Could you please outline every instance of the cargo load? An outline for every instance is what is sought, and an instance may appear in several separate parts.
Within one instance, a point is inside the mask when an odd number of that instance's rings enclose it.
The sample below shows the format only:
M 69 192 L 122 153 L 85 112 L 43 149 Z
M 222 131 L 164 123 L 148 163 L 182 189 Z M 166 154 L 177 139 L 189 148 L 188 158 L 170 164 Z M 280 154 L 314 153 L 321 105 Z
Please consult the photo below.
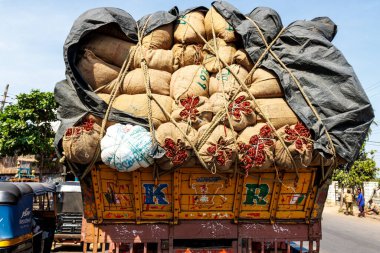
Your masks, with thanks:
M 136 225 L 143 223 L 168 223 L 164 230 L 181 221 L 186 224 L 200 220 L 233 220 L 240 231 L 252 231 L 241 227 L 244 222 L 258 220 L 275 224 L 286 223 L 319 224 L 328 187 L 327 184 L 336 166 L 352 163 L 356 158 L 374 117 L 370 102 L 352 68 L 338 49 L 331 43 L 337 31 L 335 23 L 326 17 L 297 21 L 284 28 L 277 12 L 269 8 L 257 7 L 246 16 L 226 1 L 216 1 L 210 8 L 200 7 L 179 11 L 176 7 L 167 12 L 161 11 L 145 16 L 136 22 L 128 12 L 114 8 L 100 8 L 87 11 L 75 21 L 64 45 L 64 58 L 66 65 L 66 80 L 56 84 L 55 93 L 61 125 L 54 140 L 58 153 L 66 158 L 66 163 L 80 180 L 84 194 L 85 218 L 98 224 L 105 224 L 102 231 L 106 233 L 107 225 L 124 222 Z M 82 139 L 91 144 L 83 147 Z M 93 119 L 90 130 L 87 120 Z

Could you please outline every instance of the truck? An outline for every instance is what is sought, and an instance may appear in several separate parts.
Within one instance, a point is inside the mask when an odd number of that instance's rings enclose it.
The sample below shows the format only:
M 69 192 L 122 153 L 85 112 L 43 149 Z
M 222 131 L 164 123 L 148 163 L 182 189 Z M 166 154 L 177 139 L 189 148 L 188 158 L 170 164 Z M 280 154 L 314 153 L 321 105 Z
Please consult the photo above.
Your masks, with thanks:
M 87 244 L 93 244 L 104 252 L 106 248 L 113 249 L 117 252 L 247 252 L 293 252 L 290 242 L 297 241 L 301 249 L 306 243 L 310 252 L 319 252 L 321 236 L 321 217 L 330 181 L 323 177 L 323 168 L 306 168 L 295 170 L 270 169 L 253 173 L 248 176 L 238 174 L 212 174 L 201 168 L 182 168 L 170 173 L 160 176 L 158 180 L 152 177 L 151 168 L 137 170 L 131 173 L 119 172 L 104 165 L 93 167 L 89 177 L 81 181 L 84 205 L 84 220 L 82 228 L 83 251 L 87 252 Z
M 259 7 L 246 16 L 226 1 L 214 1 L 210 10 L 202 6 L 180 12 L 176 6 L 168 12 L 161 11 L 145 16 L 137 21 L 128 13 L 117 8 L 98 8 L 87 11 L 75 21 L 64 45 L 64 58 L 66 66 L 66 79 L 56 85 L 55 94 L 61 123 L 54 142 L 59 154 L 80 181 L 83 204 L 82 240 L 84 253 L 93 244 L 93 252 L 167 252 L 171 253 L 232 252 L 305 252 L 304 245 L 308 246 L 308 252 L 319 252 L 322 237 L 321 218 L 332 174 L 337 165 L 352 163 L 358 154 L 374 116 L 370 102 L 353 70 L 339 50 L 331 43 L 337 31 L 335 23 L 327 17 L 295 21 L 285 28 L 277 12 L 269 8 Z M 215 76 L 214 84 L 224 90 L 225 78 L 231 87 L 231 98 L 217 101 L 225 101 L 223 108 L 210 112 L 207 130 L 193 127 L 192 119 L 200 116 L 200 98 L 212 100 L 207 86 Z M 159 132 L 166 123 L 171 123 L 177 128 L 169 134 L 168 142 L 153 147 L 148 154 L 141 143 L 147 135 L 155 144 L 154 132 Z M 198 65 L 184 84 L 184 91 L 174 95 L 171 76 L 181 75 L 179 79 L 184 79 L 184 72 L 179 72 L 190 65 Z M 247 76 L 241 78 L 229 68 L 240 50 L 247 65 Z M 186 35 L 192 28 L 198 45 L 186 44 L 183 37 L 174 42 L 175 26 L 190 25 L 183 29 Z M 272 132 L 279 134 L 276 138 L 292 164 L 280 166 L 275 153 L 274 141 L 266 141 L 272 138 Z M 185 48 L 192 46 L 196 55 L 190 54 L 190 63 L 179 66 L 172 51 L 175 46 L 183 48 L 178 57 L 184 57 Z M 287 139 L 299 155 L 311 154 L 296 158 L 297 165 L 278 131 L 285 128 L 283 135 L 296 131 L 296 138 Z M 239 147 L 235 136 L 255 146 L 246 161 L 238 156 Z M 202 29 L 191 26 L 186 18 L 194 11 L 207 28 L 206 16 L 210 17 L 207 31 L 200 35 Z M 114 139 L 108 140 L 109 148 L 104 156 L 101 144 L 110 128 L 119 123 L 126 128 L 114 132 Z M 278 93 L 252 95 L 255 91 L 247 87 L 260 86 L 263 91 L 267 91 L 268 80 L 274 80 Z M 268 166 L 258 166 L 252 157 L 263 163 L 263 156 L 256 157 L 260 146 L 262 151 L 266 145 L 271 145 Z M 270 129 L 252 133 L 247 138 L 241 133 L 250 127 L 255 128 L 260 122 Z M 246 84 L 258 69 L 271 73 L 271 76 Z M 239 129 L 230 122 L 233 115 L 238 122 L 242 117 L 240 111 L 251 116 Z M 155 84 L 149 69 L 158 70 L 168 78 Z M 123 139 L 136 125 L 146 133 L 135 138 Z M 174 165 L 157 170 L 160 158 L 166 158 Z M 222 45 L 229 55 L 228 62 L 217 56 Z M 219 170 L 215 164 L 219 162 L 224 166 L 227 159 L 232 165 Z M 181 118 L 173 119 L 174 111 L 173 107 L 179 107 Z M 186 133 L 188 129 L 193 129 L 194 143 Z M 302 131 L 290 130 L 291 126 L 302 126 Z M 132 85 L 126 82 L 128 76 L 136 82 Z M 138 73 L 142 80 L 133 79 L 134 73 Z M 138 91 L 128 91 L 134 85 L 139 87 Z M 212 136 L 217 126 L 219 130 L 217 136 Z M 184 101 L 184 92 L 191 101 Z M 236 98 L 242 90 L 245 94 Z M 182 130 L 178 122 L 186 126 Z M 225 141 L 228 131 L 230 140 Z M 266 140 L 264 145 L 257 140 Z M 311 160 L 318 160 L 313 166 Z M 130 146 L 120 148 L 125 143 Z

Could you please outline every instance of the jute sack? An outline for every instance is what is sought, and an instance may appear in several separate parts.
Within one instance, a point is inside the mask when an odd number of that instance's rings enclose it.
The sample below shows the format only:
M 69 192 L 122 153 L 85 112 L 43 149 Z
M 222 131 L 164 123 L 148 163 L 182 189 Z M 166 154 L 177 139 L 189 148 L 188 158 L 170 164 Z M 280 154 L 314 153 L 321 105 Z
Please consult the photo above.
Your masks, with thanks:
M 127 94 L 131 95 L 136 94 L 146 94 L 146 89 L 145 84 L 144 73 L 141 68 L 137 68 L 127 73 L 123 82 L 121 89 L 121 94 Z M 148 69 L 151 90 L 153 94 L 167 95 L 167 97 L 170 93 L 170 81 L 172 76 L 169 72 L 152 69 Z M 116 85 L 116 80 L 114 82 Z
M 85 121 L 92 122 L 94 122 L 94 124 L 101 126 L 102 124 L 103 119 L 95 116 L 92 114 L 87 114 L 85 117 Z M 105 130 L 110 126 L 111 126 L 117 123 L 118 122 L 111 121 L 107 121 L 106 125 Z
M 78 68 L 81 75 L 86 82 L 91 86 L 94 91 L 114 80 L 118 75 L 120 71 L 120 68 L 107 63 L 102 60 L 89 50 L 85 50 L 84 54 L 80 59 L 78 63 Z
M 173 99 L 177 100 L 181 98 L 185 98 L 189 96 L 208 96 L 209 74 L 203 65 L 190 65 L 179 69 L 173 73 L 172 78 L 170 84 L 170 95 Z
M 175 63 L 177 63 L 178 64 L 180 68 L 185 66 L 192 65 L 199 65 L 202 63 L 203 59 L 202 46 L 200 45 L 193 45 L 179 44 L 175 44 L 172 49 L 172 51 L 174 55 Z
M 219 70 L 219 65 L 222 69 L 224 66 L 222 62 L 223 60 L 226 64 L 230 65 L 232 64 L 234 55 L 235 55 L 236 51 L 235 45 L 231 44 L 228 44 L 224 41 L 220 39 L 216 39 L 216 41 L 218 49 L 217 51 L 219 55 L 220 62 L 217 61 L 217 57 L 207 44 L 203 47 L 203 54 L 204 58 L 203 60 L 203 64 L 208 71 L 212 73 L 217 73 Z M 212 46 L 210 47 L 214 48 L 214 44 L 213 40 L 209 40 L 208 43 Z
M 128 95 L 123 94 L 123 95 L 118 96 L 115 100 L 113 104 L 113 108 L 126 112 L 134 116 L 139 117 L 143 117 L 148 118 L 148 99 L 146 94 Z M 170 120 L 166 117 L 164 113 L 156 103 L 153 99 L 152 102 L 152 118 L 154 126 L 157 127 L 161 124 Z M 158 102 L 170 115 L 172 111 L 172 106 L 173 100 L 168 96 L 153 94 L 153 95 L 158 101 Z M 106 97 L 99 94 L 98 95 L 107 99 Z M 106 102 L 108 100 L 102 99 Z
M 173 42 L 173 24 L 166 24 L 168 25 L 161 26 L 151 32 L 145 36 L 142 40 L 142 44 L 145 48 L 150 49 L 163 49 L 167 50 L 172 48 Z
M 97 146 L 100 140 L 99 141 L 100 126 L 91 121 L 84 121 L 81 125 L 75 126 L 67 130 L 63 138 L 62 144 L 64 153 L 66 158 L 70 161 L 74 163 L 83 164 L 89 164 L 94 157 Z
M 170 50 L 158 49 L 147 49 L 139 47 L 135 47 L 133 48 L 137 48 L 136 51 L 132 64 L 131 69 L 141 68 L 141 63 L 142 57 L 141 53 L 143 53 L 143 57 L 144 57 L 147 63 L 147 65 L 149 69 L 153 69 L 165 71 L 172 73 L 179 68 L 178 67 L 177 59 L 175 59 L 172 51 Z
M 110 94 L 102 93 L 96 93 L 99 97 L 101 99 L 105 101 L 105 103 L 106 103 L 108 104 L 110 100 Z
M 288 149 L 289 150 L 297 168 L 303 168 L 308 167 L 312 160 L 313 146 L 313 141 L 310 132 L 302 123 L 298 122 L 297 124 L 291 126 L 287 125 L 277 130 L 277 132 L 283 139 Z M 285 168 L 293 168 L 293 164 L 291 159 L 287 153 L 285 147 L 278 140 L 275 145 L 275 161 L 276 165 Z
M 189 96 L 189 97 L 181 99 L 178 101 L 174 101 L 172 106 L 173 110 L 171 116 L 178 122 L 182 121 L 189 124 L 196 129 L 212 121 L 213 115 L 212 108 L 207 97 L 199 96 Z
M 223 93 L 216 93 L 210 97 L 209 101 L 212 107 L 213 114 L 217 114 L 221 110 L 225 111 L 225 104 L 227 107 L 228 113 L 231 119 L 232 126 L 235 131 L 240 131 L 249 126 L 256 124 L 256 115 L 254 111 L 255 106 L 253 102 L 249 98 L 248 94 L 244 92 L 240 92 L 237 96 L 233 101 L 229 101 L 224 97 Z M 229 122 L 227 116 L 224 121 L 225 125 L 229 126 Z
M 207 40 L 213 39 L 213 32 L 212 27 L 214 27 L 214 29 L 216 37 L 222 39 L 227 42 L 233 42 L 237 40 L 233 27 L 229 24 L 226 21 L 214 8 L 211 8 L 207 13 L 205 17 L 205 28 L 206 32 Z
M 84 47 L 90 50 L 97 56 L 106 62 L 114 65 L 118 67 L 121 67 L 126 59 L 129 53 L 130 48 L 136 44 L 129 42 L 113 37 L 105 35 L 100 34 L 93 37 Z
M 191 157 L 191 147 L 190 142 L 194 145 L 198 137 L 198 132 L 187 124 L 185 123 L 177 123 L 180 129 L 185 133 L 189 140 L 189 142 L 172 122 L 168 122 L 163 124 L 159 127 L 155 133 L 156 139 L 159 144 L 165 151 L 165 156 L 157 162 L 160 164 L 165 164 L 165 166 L 160 166 L 165 170 L 170 169 L 175 166 L 184 165 Z
M 200 147 L 199 152 L 200 156 L 205 162 L 208 165 L 209 169 L 216 169 L 217 172 L 233 172 L 233 167 L 232 165 L 236 157 L 237 149 L 234 140 L 237 134 L 232 130 L 223 125 L 218 125 L 207 139 L 206 143 Z M 209 124 L 206 124 L 199 129 L 199 136 L 202 136 L 204 132 L 209 126 Z
M 204 13 L 200 11 L 192 11 L 181 17 L 177 21 L 174 31 L 174 39 L 175 43 L 190 44 L 194 44 L 203 43 L 202 39 L 201 39 L 189 25 L 189 24 L 196 29 L 198 33 L 205 37 Z
M 252 95 L 256 98 L 278 98 L 285 97 L 279 80 L 274 73 L 262 68 L 258 68 L 253 74 L 253 75 L 248 78 L 246 82 Z
M 280 98 L 270 98 L 266 99 L 257 99 L 257 105 L 262 111 L 269 119 L 276 129 L 278 129 L 288 124 L 289 125 L 295 124 L 299 121 L 297 117 L 292 110 L 288 105 L 284 99 Z M 265 120 L 262 115 L 258 112 L 258 108 L 256 108 L 257 118 L 257 122 L 261 122 L 265 123 Z
M 314 150 L 313 149 L 312 159 L 308 167 L 323 166 L 329 167 L 330 166 L 336 167 L 347 163 L 344 159 L 339 156 L 336 157 L 334 161 L 331 157 L 330 159 L 322 157 L 322 156 L 318 151 Z
M 260 123 L 252 127 L 248 127 L 241 132 L 237 140 L 238 144 L 239 156 L 239 163 L 242 169 L 244 169 L 247 174 L 254 169 L 264 169 L 272 167 L 274 164 L 274 155 L 275 143 L 276 141 L 273 133 L 271 129 L 268 125 L 263 123 Z
M 244 81 L 249 73 L 241 66 L 236 64 L 234 64 L 229 67 L 230 70 L 226 69 L 228 68 L 223 68 L 221 74 L 220 72 L 216 74 L 212 74 L 210 78 L 209 92 L 210 96 L 216 93 L 221 93 L 224 91 L 229 96 L 236 93 L 240 86 L 240 85 L 236 79 L 231 72 L 231 71 L 236 74 L 239 79 L 244 83 Z
M 251 59 L 247 53 L 244 49 L 241 49 L 237 50 L 234 56 L 233 64 L 234 63 L 243 66 L 248 72 L 252 69 L 254 65 Z

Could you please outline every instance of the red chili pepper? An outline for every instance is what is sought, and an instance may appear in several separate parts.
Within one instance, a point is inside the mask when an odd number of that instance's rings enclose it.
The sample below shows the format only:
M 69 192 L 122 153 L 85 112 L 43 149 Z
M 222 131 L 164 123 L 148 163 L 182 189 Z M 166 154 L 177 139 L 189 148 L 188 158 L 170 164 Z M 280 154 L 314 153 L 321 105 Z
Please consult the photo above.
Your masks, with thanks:
M 174 165 L 178 165 L 183 164 L 184 161 L 188 158 L 188 154 L 186 151 L 185 143 L 179 139 L 176 144 L 172 139 L 168 138 L 166 138 L 164 142 L 164 147 L 166 157 L 170 159 L 170 160 Z
M 193 121 L 195 121 L 199 114 L 197 107 L 199 105 L 200 99 L 198 96 L 188 96 L 187 98 L 183 99 L 180 100 L 180 104 L 185 108 L 180 112 L 180 116 L 183 120 L 187 120 L 189 119 Z

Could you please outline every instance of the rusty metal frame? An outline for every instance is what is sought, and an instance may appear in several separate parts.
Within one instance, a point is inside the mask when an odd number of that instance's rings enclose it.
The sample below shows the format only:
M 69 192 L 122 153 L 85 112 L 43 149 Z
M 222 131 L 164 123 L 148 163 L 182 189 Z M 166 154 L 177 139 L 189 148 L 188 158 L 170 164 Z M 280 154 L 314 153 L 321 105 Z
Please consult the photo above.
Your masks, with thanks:
M 295 241 L 299 241 L 302 248 L 304 241 L 309 242 L 309 252 L 319 252 L 320 248 L 320 240 L 322 236 L 321 223 L 317 222 L 308 224 L 303 223 L 299 224 L 242 223 L 234 224 L 229 221 L 217 220 L 207 220 L 203 221 L 195 220 L 192 221 L 182 221 L 180 225 L 168 224 L 127 224 L 113 223 L 93 224 L 84 222 L 85 227 L 82 231 L 84 244 L 90 243 L 94 243 L 94 253 L 99 243 L 103 253 L 105 249 L 105 244 L 109 244 L 114 246 L 117 252 L 121 244 L 143 243 L 146 250 L 147 248 L 147 243 L 158 243 L 157 252 L 164 252 L 161 248 L 161 241 L 168 241 L 169 248 L 167 252 L 174 252 L 173 248 L 175 239 L 197 240 L 202 239 L 231 239 L 235 242 L 233 245 L 233 252 L 253 252 L 252 243 L 261 243 L 261 252 L 264 252 L 264 246 L 268 243 L 272 243 L 275 247 L 274 252 L 278 252 L 275 248 L 279 247 L 283 249 L 279 252 L 283 253 L 285 242 Z M 288 244 L 285 250 L 290 253 L 290 247 Z M 313 248 L 315 241 L 316 251 Z

